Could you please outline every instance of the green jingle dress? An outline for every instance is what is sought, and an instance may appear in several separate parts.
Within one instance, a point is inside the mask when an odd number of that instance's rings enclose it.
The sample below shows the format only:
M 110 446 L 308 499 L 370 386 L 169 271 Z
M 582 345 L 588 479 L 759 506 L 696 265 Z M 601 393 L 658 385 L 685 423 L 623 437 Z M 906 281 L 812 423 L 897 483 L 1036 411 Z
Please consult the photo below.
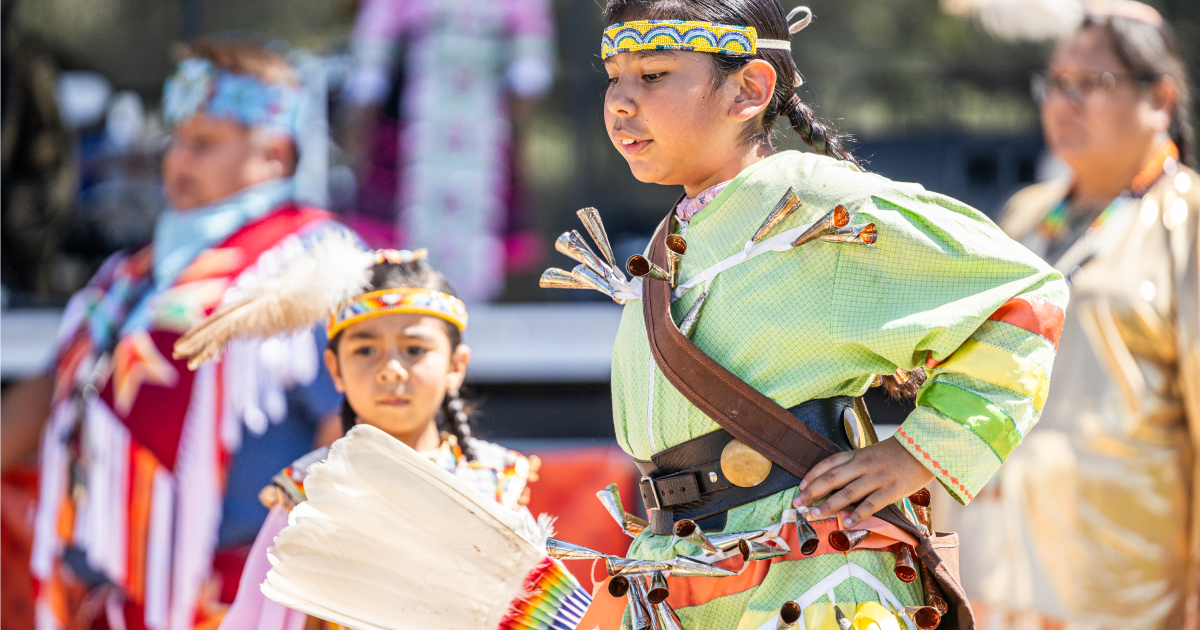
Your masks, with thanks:
M 872 246 L 816 240 L 787 251 L 771 251 L 739 262 L 677 298 L 671 308 L 677 323 L 708 285 L 709 294 L 691 340 L 710 357 L 786 409 L 815 398 L 863 395 L 876 376 L 924 365 L 930 375 L 917 396 L 917 406 L 894 436 L 960 503 L 968 503 L 1037 422 L 1045 397 L 1068 292 L 1060 273 L 1008 237 L 980 212 L 916 185 L 895 182 L 823 156 L 787 150 L 748 167 L 690 221 L 675 228 L 689 243 L 680 274 L 681 287 L 722 261 L 738 255 L 778 201 L 792 187 L 803 203 L 771 235 L 805 227 L 840 204 L 849 208 L 852 224 L 875 223 L 879 240 Z M 805 557 L 794 552 L 768 561 L 751 562 L 738 578 L 673 578 L 670 600 L 685 628 L 773 629 L 782 603 L 795 600 L 804 608 L 806 628 L 835 628 L 829 598 L 851 617 L 866 601 L 923 605 L 920 581 L 905 584 L 893 572 L 894 554 L 880 549 L 856 549 L 840 554 L 823 542 L 817 554 Z M 616 435 L 622 448 L 637 460 L 649 460 L 654 453 L 720 429 L 718 425 L 682 396 L 657 369 L 649 347 L 641 300 L 630 300 L 625 307 L 613 353 L 612 386 Z M 797 490 L 792 488 L 728 511 L 725 533 L 757 530 L 781 523 Z M 661 561 L 681 555 L 701 557 L 699 548 L 675 538 L 645 531 L 632 543 L 630 558 Z M 813 523 L 822 535 L 839 526 L 830 518 Z M 891 527 L 870 518 L 865 528 Z

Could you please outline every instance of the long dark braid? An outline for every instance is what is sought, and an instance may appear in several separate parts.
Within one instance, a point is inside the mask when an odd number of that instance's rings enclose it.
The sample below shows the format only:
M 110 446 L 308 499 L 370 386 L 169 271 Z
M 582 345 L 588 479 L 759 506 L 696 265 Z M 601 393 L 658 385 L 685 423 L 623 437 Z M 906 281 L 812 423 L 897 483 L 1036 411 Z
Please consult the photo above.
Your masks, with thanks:
M 462 398 L 459 390 L 450 390 L 444 398 L 441 411 L 443 423 L 455 437 L 465 457 L 469 460 L 474 459 L 474 454 L 470 444 L 473 438 L 471 418 L 472 410 Z
M 418 288 L 429 289 L 454 296 L 454 291 L 444 276 L 422 259 L 409 262 L 383 262 L 373 265 L 369 291 L 397 288 Z M 474 406 L 466 403 L 458 390 L 448 391 L 443 400 L 438 419 L 439 428 L 454 435 L 464 456 L 469 460 L 475 459 L 472 446 Z M 347 432 L 357 424 L 357 415 L 347 399 L 343 397 L 340 412 L 343 430 Z M 462 343 L 461 331 L 455 325 L 444 321 L 452 353 Z M 328 347 L 336 356 L 341 333 L 329 340 Z

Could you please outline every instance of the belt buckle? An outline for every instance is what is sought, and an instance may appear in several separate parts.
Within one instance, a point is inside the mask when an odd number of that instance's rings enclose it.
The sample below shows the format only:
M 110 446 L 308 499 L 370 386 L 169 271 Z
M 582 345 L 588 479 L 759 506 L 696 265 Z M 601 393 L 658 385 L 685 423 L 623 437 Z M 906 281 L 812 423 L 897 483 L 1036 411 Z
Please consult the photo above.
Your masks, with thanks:
M 639 489 L 647 509 L 662 509 L 662 504 L 659 498 L 653 479 L 647 476 L 643 476 L 639 484 Z

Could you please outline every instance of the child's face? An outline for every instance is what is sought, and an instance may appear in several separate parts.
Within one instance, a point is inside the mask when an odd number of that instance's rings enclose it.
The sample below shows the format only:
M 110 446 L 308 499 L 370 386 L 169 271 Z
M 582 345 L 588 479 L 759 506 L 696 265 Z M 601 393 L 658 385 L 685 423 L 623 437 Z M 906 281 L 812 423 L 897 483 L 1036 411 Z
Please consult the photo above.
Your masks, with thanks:
M 421 437 L 435 430 L 436 415 L 447 392 L 461 387 L 470 358 L 470 350 L 464 343 L 452 350 L 445 320 L 418 314 L 393 314 L 370 318 L 347 327 L 342 333 L 335 356 L 331 350 L 326 351 L 325 360 L 338 391 L 343 392 L 361 422 L 374 426 L 409 444 L 414 446 Z
M 761 114 L 769 102 L 775 79 L 774 71 L 768 63 L 757 59 L 714 86 L 714 64 L 710 54 L 678 51 L 645 51 L 617 54 L 604 61 L 609 83 L 605 99 L 605 123 L 611 140 L 628 162 L 635 177 L 644 182 L 686 186 L 690 195 L 734 176 L 741 170 L 742 155 L 749 148 L 744 138 L 745 122 Z
M 171 143 L 163 159 L 163 178 L 166 195 L 172 206 L 180 210 L 187 210 L 215 202 L 254 184 L 286 176 L 292 157 L 290 140 L 285 137 L 266 135 L 231 121 L 199 114 L 174 129 Z

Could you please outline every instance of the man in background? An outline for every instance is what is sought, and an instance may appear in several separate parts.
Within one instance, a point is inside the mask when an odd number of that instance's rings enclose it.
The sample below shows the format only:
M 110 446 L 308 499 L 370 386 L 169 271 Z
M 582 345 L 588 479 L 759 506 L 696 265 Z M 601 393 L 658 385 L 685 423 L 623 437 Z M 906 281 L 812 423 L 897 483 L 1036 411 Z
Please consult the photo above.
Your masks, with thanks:
M 10 387 L 3 400 L 3 464 L 6 469 L 31 449 L 40 430 L 39 493 L 32 557 L 38 628 L 148 628 L 152 630 L 214 627 L 236 590 L 244 557 L 266 513 L 255 497 L 273 473 L 312 448 L 318 420 L 336 409 L 338 398 L 320 371 L 319 343 L 310 332 L 232 347 L 224 356 L 193 371 L 171 355 L 175 339 L 219 305 L 236 300 L 239 291 L 268 277 L 305 246 L 340 228 L 326 212 L 294 203 L 300 87 L 296 74 L 282 57 L 251 46 L 200 44 L 166 83 L 162 109 L 174 136 L 162 163 L 168 207 L 157 220 L 151 245 L 116 253 L 66 307 L 51 373 Z

